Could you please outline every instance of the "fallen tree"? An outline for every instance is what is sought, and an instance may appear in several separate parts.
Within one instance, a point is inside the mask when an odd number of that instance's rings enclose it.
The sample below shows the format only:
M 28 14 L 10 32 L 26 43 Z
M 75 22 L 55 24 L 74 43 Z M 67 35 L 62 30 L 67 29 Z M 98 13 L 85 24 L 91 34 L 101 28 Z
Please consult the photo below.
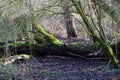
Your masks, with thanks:
M 9 51 L 14 54 L 11 55 L 20 54 L 31 54 L 32 52 L 32 55 L 37 56 L 42 56 L 55 55 L 60 56 L 75 57 L 80 57 L 86 59 L 93 58 L 97 58 L 102 59 L 107 58 L 108 60 L 108 55 L 104 54 L 101 53 L 105 53 L 107 52 L 103 52 L 99 49 L 101 49 L 100 45 L 98 43 L 90 44 L 85 44 L 81 42 L 66 44 L 63 43 L 56 38 L 52 35 L 46 32 L 43 28 L 44 27 L 39 26 L 35 23 L 33 23 L 33 27 L 37 30 L 37 33 L 34 33 L 34 37 L 35 43 L 25 42 L 27 43 L 19 44 L 20 43 L 16 44 L 13 43 L 9 45 Z M 0 47 L 0 51 L 2 55 L 3 54 L 5 53 L 5 47 Z M 115 44 L 113 44 L 112 47 L 115 52 L 116 48 L 115 50 Z M 117 48 L 119 49 L 119 45 L 120 45 L 119 43 Z
M 35 43 L 32 43 L 27 40 L 26 40 L 27 42 L 20 44 L 22 43 L 10 43 L 9 48 L 9 52 L 13 53 L 13 55 L 16 54 L 28 54 L 32 53 L 32 55 L 39 56 L 54 55 L 65 56 L 74 57 L 78 57 L 87 58 L 89 53 L 95 52 L 96 51 L 100 49 L 101 48 L 97 45 L 95 44 L 91 45 L 93 44 L 83 44 L 80 42 L 72 44 L 65 44 L 63 43 L 52 35 L 50 34 L 46 31 L 44 29 L 42 26 L 38 26 L 37 24 L 33 22 L 33 24 L 32 25 L 37 32 L 31 32 L 35 35 L 34 36 Z M 6 49 L 6 47 L 0 47 L 0 50 L 1 54 L 4 54 Z M 15 41 L 10 41 L 13 42 Z

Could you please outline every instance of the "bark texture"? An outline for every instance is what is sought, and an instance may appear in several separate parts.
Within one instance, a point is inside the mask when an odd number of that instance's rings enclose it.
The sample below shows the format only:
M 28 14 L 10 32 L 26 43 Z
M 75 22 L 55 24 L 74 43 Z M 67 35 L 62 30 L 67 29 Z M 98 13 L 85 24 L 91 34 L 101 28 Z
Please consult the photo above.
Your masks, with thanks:
M 73 12 L 71 12 L 70 1 L 68 0 L 64 0 L 64 4 L 63 11 L 64 15 L 62 16 L 64 16 L 65 24 L 67 32 L 67 36 L 70 37 L 77 37 L 77 35 L 74 23 L 74 19 L 71 13 Z

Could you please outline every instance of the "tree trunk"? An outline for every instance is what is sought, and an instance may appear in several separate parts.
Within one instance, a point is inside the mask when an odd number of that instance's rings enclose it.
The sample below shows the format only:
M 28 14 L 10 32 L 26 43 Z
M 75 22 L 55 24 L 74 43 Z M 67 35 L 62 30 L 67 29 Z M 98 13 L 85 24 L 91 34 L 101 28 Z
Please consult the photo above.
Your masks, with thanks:
M 70 2 L 71 1 L 65 0 L 64 0 L 64 4 L 63 11 L 64 15 L 62 16 L 64 16 L 65 24 L 67 32 L 67 36 L 70 37 L 77 37 L 77 36 L 74 23 L 74 19 L 71 13 Z
M 86 59 L 89 58 L 100 58 L 100 54 L 99 56 L 100 53 L 97 53 L 99 51 L 100 47 L 99 45 L 95 44 L 89 44 L 91 45 L 85 44 L 87 45 L 79 43 L 73 44 L 67 44 L 69 45 L 61 44 L 55 44 L 51 43 L 37 44 L 39 43 L 35 44 L 31 44 L 31 45 L 30 47 L 29 43 L 24 43 L 26 44 L 13 44 L 9 45 L 9 49 L 10 51 L 8 52 L 15 53 L 11 55 L 15 55 L 16 53 L 14 52 L 17 52 L 17 54 L 31 54 L 32 52 L 32 55 L 37 56 L 42 56 L 55 55 L 59 56 L 72 57 L 78 57 Z M 0 54 L 4 54 L 5 48 L 6 47 L 0 47 L 0 52 L 1 52 Z M 103 57 L 101 54 L 101 58 Z M 94 52 L 96 52 L 96 53 L 95 55 Z

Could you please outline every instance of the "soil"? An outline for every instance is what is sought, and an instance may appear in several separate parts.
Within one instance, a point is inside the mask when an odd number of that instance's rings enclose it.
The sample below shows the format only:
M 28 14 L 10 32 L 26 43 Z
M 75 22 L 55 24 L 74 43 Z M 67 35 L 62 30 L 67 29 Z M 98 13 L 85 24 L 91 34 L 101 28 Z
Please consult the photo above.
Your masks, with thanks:
M 4 74 L 2 73 L 0 73 L 4 75 L 4 79 L 2 75 L 0 75 L 0 80 L 109 80 L 109 78 L 114 78 L 120 75 L 120 69 L 114 69 L 111 64 L 110 61 L 94 60 L 86 60 L 78 58 L 65 57 L 55 56 L 48 56 L 46 57 L 32 58 L 29 60 L 28 60 L 21 62 L 22 61 L 18 62 L 18 61 L 13 64 L 12 63 L 12 68 L 8 70 L 9 72 L 6 71 L 6 74 L 4 70 Z M 12 75 L 11 79 L 7 76 L 11 76 Z M 10 70 L 13 69 L 14 67 L 14 70 Z M 18 69 L 15 69 L 16 68 Z M 12 72 L 13 71 L 15 72 Z
M 40 75 L 36 77 L 34 77 L 34 80 L 107 80 L 108 78 L 112 78 L 118 76 L 120 73 L 120 71 L 117 69 L 113 69 L 111 65 L 110 63 L 109 65 L 109 61 L 92 60 L 85 60 L 78 58 L 74 58 L 58 57 L 44 57 L 46 58 L 41 58 L 37 59 L 38 64 L 39 65 L 34 67 L 38 70 L 35 70 L 40 72 Z

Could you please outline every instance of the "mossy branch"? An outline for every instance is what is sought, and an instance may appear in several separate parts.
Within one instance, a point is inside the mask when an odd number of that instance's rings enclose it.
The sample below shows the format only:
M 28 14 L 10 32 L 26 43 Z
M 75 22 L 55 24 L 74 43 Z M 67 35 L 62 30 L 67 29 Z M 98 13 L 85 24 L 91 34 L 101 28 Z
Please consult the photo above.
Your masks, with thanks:
M 44 39 L 45 40 L 42 39 L 42 41 L 45 42 L 46 41 L 48 43 L 61 44 L 63 43 L 60 41 L 52 35 L 46 32 L 42 26 L 39 26 L 35 23 L 32 24 L 34 28 L 39 32 L 37 33 L 40 33 Z M 37 34 L 37 37 L 36 38 L 40 40 L 41 40 L 41 39 Z

